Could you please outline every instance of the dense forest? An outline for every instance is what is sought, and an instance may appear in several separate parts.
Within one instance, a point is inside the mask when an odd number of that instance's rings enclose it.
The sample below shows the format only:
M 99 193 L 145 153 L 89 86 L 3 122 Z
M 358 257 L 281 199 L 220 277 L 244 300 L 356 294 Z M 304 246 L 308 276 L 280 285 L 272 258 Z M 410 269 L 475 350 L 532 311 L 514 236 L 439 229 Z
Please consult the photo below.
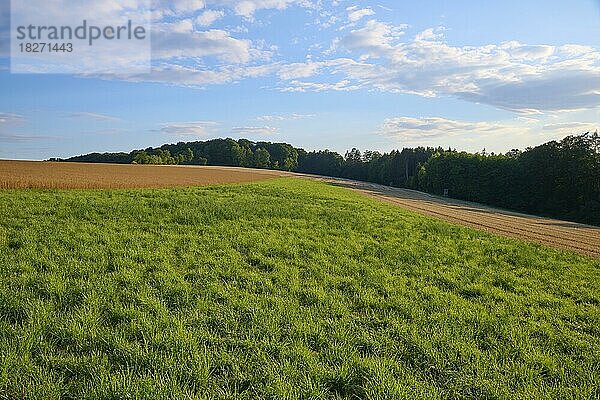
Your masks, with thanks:
M 447 193 L 450 197 L 487 204 L 529 213 L 600 225 L 600 139 L 597 132 L 571 136 L 559 141 L 552 141 L 523 151 L 513 150 L 505 154 L 469 153 L 430 147 L 407 148 L 386 153 L 353 149 L 343 155 L 327 150 L 309 152 L 284 143 L 254 142 L 247 140 L 220 139 L 164 145 L 159 148 L 149 148 L 128 153 L 93 153 L 60 161 L 120 163 L 214 165 L 265 168 L 308 173 L 373 182 L 396 187 L 416 189 L 439 195 Z

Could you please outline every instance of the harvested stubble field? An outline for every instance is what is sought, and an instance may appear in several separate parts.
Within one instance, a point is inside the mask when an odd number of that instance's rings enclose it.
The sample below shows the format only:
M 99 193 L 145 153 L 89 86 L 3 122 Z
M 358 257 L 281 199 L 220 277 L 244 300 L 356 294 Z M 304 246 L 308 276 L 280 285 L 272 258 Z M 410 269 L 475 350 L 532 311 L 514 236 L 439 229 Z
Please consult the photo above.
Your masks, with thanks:
M 216 184 L 250 182 L 280 176 L 277 171 L 235 168 L 180 166 L 99 164 L 79 163 L 20 161 L 0 160 L 0 188 L 6 189 L 25 188 L 64 189 L 111 188 L 155 188 L 197 186 Z
M 573 251 L 600 259 L 600 227 L 524 214 L 496 208 L 475 203 L 429 195 L 425 193 L 407 189 L 396 188 L 370 183 L 340 179 L 322 178 L 316 178 L 332 184 L 352 189 L 390 204 L 396 205 L 415 212 L 435 217 L 443 220 L 510 237 L 540 243 L 554 247 Z
M 0 398 L 53 399 L 63 398 L 208 399 L 469 399 L 473 398 L 504 399 L 599 398 L 600 370 L 600 261 L 455 225 L 407 211 L 332 185 L 303 179 L 280 179 L 233 185 L 164 189 L 104 190 L 0 190 Z

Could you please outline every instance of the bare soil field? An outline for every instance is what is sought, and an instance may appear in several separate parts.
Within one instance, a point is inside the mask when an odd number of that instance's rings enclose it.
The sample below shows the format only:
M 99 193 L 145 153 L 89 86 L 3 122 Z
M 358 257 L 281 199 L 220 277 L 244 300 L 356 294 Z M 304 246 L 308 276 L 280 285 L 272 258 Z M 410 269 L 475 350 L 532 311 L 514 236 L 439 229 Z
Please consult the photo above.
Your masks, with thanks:
M 108 164 L 20 161 L 0 160 L 0 188 L 9 189 L 14 188 L 75 189 L 98 188 L 146 188 L 179 187 L 231 183 L 250 182 L 283 175 L 276 171 L 239 168 L 227 168 L 204 166 L 172 166 L 150 165 Z
M 230 167 L 198 166 L 175 166 L 63 163 L 24 161 L 0 161 L 0 188 L 50 188 L 73 189 L 98 188 L 150 188 L 195 186 L 217 184 L 250 182 L 282 176 L 288 176 L 315 179 L 354 190 L 388 203 L 451 222 L 519 239 L 527 240 L 600 258 L 600 228 L 571 222 L 539 217 L 493 208 L 479 204 L 429 195 L 422 192 L 336 178 L 325 178 L 313 175 L 289 173 L 277 171 Z
M 383 201 L 400 207 L 455 223 L 515 238 L 544 244 L 553 247 L 571 250 L 582 254 L 600 258 L 600 227 L 518 213 L 469 202 L 435 196 L 412 190 L 388 187 L 376 184 L 339 179 L 328 178 L 323 180 L 339 186 L 347 187 Z

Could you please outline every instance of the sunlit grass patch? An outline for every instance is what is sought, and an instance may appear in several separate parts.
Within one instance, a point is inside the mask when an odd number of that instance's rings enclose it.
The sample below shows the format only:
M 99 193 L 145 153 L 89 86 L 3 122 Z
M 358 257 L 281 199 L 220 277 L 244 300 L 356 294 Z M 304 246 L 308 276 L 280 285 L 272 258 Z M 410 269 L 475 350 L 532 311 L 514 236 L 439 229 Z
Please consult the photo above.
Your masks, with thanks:
M 600 379 L 600 261 L 444 223 L 371 200 L 350 191 L 300 179 L 279 179 L 251 184 L 183 189 L 101 190 L 0 190 L 0 396 L 11 398 L 245 398 L 594 398 Z

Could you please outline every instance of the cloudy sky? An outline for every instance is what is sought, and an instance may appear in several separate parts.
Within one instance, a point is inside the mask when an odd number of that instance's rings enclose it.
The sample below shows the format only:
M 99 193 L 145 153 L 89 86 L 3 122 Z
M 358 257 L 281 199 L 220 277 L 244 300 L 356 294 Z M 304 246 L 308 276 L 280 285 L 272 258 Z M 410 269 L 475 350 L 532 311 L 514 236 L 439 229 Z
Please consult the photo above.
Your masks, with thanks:
M 57 156 L 62 157 L 97 151 L 125 151 L 168 143 L 226 137 L 285 142 L 308 149 L 328 148 L 342 153 L 353 147 L 383 151 L 418 145 L 438 145 L 473 151 L 486 150 L 502 152 L 600 128 L 600 0 L 554 1 L 421 1 L 229 0 L 162 0 L 152 4 L 152 73 L 103 75 L 75 74 L 10 74 L 9 43 L 10 1 L 0 0 L 0 158 L 40 159 Z M 135 0 L 90 1 L 85 13 L 121 16 L 143 7 Z M 58 16 L 74 0 L 31 0 L 53 8 Z M 127 54 L 100 54 L 94 62 L 111 64 L 112 57 L 127 58 Z

